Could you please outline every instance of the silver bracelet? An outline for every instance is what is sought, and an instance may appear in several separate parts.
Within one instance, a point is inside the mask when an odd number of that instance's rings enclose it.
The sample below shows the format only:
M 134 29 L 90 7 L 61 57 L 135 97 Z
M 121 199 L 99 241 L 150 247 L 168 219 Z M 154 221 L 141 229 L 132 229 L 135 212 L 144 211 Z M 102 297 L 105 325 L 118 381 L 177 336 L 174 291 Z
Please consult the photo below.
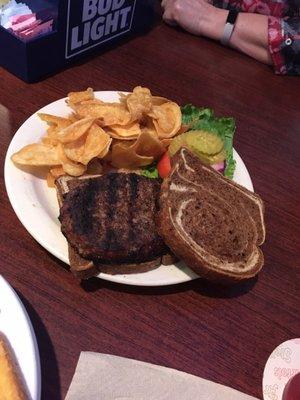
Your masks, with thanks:
M 228 45 L 233 32 L 238 15 L 238 11 L 234 10 L 230 10 L 227 17 L 224 29 L 223 34 L 220 40 L 221 44 L 226 46 Z

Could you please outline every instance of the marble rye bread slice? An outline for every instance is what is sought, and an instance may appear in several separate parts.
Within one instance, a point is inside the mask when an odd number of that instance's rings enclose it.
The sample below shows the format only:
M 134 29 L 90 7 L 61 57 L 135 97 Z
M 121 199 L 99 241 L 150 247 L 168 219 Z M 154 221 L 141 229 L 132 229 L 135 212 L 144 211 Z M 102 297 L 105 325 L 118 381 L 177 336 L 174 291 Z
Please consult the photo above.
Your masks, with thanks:
M 221 175 L 210 167 L 205 165 L 193 154 L 185 148 L 181 148 L 173 158 L 171 175 L 163 182 L 160 198 L 160 211 L 158 217 L 158 231 L 172 251 L 192 269 L 202 277 L 214 281 L 223 283 L 244 280 L 254 276 L 259 272 L 263 265 L 264 260 L 263 255 L 259 247 L 265 240 L 264 206 L 260 197 Z
M 84 176 L 79 178 L 63 177 L 57 179 L 56 184 L 58 199 L 60 206 L 60 217 L 62 224 L 62 229 L 68 241 L 69 260 L 72 274 L 84 279 L 96 275 L 100 272 L 111 274 L 122 274 L 146 272 L 157 267 L 163 263 L 168 264 L 174 262 L 174 257 L 170 258 L 167 247 L 157 233 L 154 221 L 156 210 L 156 201 L 159 190 L 159 182 L 133 174 L 115 173 L 102 176 Z

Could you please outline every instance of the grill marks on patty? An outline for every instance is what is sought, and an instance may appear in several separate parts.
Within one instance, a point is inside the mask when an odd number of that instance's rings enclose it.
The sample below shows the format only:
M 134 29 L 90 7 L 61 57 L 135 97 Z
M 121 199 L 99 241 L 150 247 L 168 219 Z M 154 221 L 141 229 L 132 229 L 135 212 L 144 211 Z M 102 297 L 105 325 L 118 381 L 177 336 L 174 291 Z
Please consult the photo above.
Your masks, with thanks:
M 134 215 L 135 211 L 133 206 L 137 197 L 138 193 L 138 184 L 137 175 L 133 174 L 131 174 L 130 179 L 130 187 L 129 185 L 130 190 L 129 201 L 128 205 L 132 205 L 128 207 L 128 220 L 129 232 L 128 237 L 130 241 L 134 241 L 136 235 L 135 232 L 135 228 L 133 223 L 134 221 Z
M 105 230 L 99 225 L 97 223 L 99 237 L 101 237 L 101 233 L 104 237 L 103 238 L 102 246 L 104 250 L 118 250 L 117 232 L 112 228 L 113 224 L 114 215 L 118 216 L 117 213 L 115 215 L 116 206 L 118 198 L 118 190 L 122 190 L 122 187 L 119 188 L 118 178 L 118 174 L 113 174 L 108 182 L 109 186 L 106 191 L 107 201 L 105 204 L 107 208 L 106 211 L 107 218 L 105 218 Z
M 62 225 L 62 230 L 70 244 L 84 257 L 97 261 L 110 262 L 142 262 L 151 260 L 168 252 L 163 240 L 157 234 L 155 223 L 155 216 L 157 212 L 156 200 L 159 194 L 160 184 L 155 180 L 146 178 L 132 173 L 128 174 L 116 173 L 80 182 L 67 195 L 64 201 L 60 217 Z
M 76 189 L 74 189 L 73 195 L 71 200 L 75 207 L 66 207 L 70 216 L 72 222 L 73 228 L 78 235 L 92 235 L 97 232 L 94 232 L 95 228 L 94 221 L 95 215 L 95 211 L 97 208 L 97 196 L 105 196 L 106 188 L 105 182 L 102 186 L 97 181 L 90 179 L 92 180 L 87 181 L 85 185 L 79 184 Z

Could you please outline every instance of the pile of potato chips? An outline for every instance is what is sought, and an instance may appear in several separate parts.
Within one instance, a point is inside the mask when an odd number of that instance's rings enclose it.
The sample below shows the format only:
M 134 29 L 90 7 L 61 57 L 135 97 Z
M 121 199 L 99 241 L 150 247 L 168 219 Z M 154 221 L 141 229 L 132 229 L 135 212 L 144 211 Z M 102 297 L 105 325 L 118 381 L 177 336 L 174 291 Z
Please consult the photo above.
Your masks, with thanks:
M 162 97 L 153 96 L 148 88 L 137 87 L 128 95 L 120 94 L 120 103 L 108 103 L 95 98 L 93 90 L 89 89 L 83 92 L 73 92 L 68 95 L 67 103 L 73 112 L 66 118 L 40 113 L 39 117 L 48 124 L 47 132 L 40 143 L 31 144 L 26 146 L 12 156 L 12 161 L 18 165 L 33 166 L 49 166 L 47 181 L 49 186 L 53 186 L 56 178 L 63 175 L 79 176 L 85 173 L 93 160 L 100 159 L 116 168 L 135 169 L 152 164 L 156 160 L 165 152 L 173 137 L 180 133 L 181 125 L 181 111 L 179 105 Z

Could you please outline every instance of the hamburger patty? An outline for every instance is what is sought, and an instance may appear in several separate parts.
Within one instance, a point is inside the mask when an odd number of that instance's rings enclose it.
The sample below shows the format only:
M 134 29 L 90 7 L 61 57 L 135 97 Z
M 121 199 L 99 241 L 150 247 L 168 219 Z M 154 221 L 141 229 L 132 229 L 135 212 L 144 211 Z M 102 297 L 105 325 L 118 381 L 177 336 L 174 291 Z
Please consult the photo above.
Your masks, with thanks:
M 168 252 L 167 248 L 156 230 L 155 219 L 158 209 L 157 200 L 160 189 L 160 184 L 157 180 L 148 178 L 132 173 L 112 173 L 100 177 L 79 181 L 73 189 L 66 195 L 60 213 L 60 219 L 63 233 L 72 247 L 84 258 L 109 263 L 117 262 L 122 263 L 142 262 L 149 261 Z

